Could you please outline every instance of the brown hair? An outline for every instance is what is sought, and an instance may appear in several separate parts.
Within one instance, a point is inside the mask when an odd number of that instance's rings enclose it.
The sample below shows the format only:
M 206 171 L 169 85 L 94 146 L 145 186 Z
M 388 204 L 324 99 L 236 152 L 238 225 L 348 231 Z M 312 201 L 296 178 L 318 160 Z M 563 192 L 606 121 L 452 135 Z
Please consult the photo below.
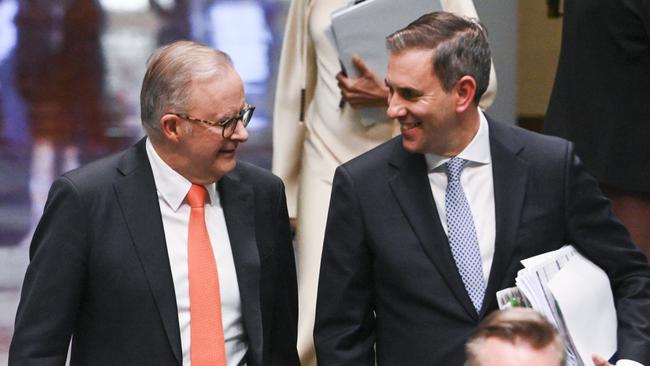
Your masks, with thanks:
M 414 48 L 434 50 L 432 62 L 434 73 L 441 81 L 444 91 L 449 92 L 462 76 L 469 75 L 476 81 L 477 87 L 474 102 L 478 104 L 479 100 L 488 87 L 491 62 L 491 54 L 488 42 L 487 30 L 478 20 L 459 16 L 446 12 L 433 12 L 422 16 L 404 28 L 393 33 L 386 38 L 387 48 L 392 52 L 396 53 L 406 49 Z

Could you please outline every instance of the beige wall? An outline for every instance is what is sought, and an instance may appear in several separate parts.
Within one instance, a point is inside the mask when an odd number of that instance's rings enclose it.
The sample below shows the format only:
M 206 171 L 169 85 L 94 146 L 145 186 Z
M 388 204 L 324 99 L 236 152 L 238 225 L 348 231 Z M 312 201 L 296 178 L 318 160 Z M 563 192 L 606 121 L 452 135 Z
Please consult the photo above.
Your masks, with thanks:
M 546 2 L 542 0 L 518 0 L 518 40 L 517 101 L 517 116 L 534 117 L 541 116 L 545 114 L 553 84 L 559 54 L 561 37 L 561 18 L 549 19 L 546 14 Z

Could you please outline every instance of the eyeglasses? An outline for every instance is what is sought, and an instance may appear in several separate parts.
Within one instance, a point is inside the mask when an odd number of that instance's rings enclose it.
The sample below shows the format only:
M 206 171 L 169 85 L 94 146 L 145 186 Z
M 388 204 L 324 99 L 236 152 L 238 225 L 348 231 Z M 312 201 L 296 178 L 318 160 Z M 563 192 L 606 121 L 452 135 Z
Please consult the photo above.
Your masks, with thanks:
M 247 104 L 237 115 L 221 122 L 196 118 L 182 113 L 168 112 L 165 114 L 171 114 L 183 119 L 190 121 L 203 123 L 213 127 L 222 127 L 222 138 L 229 138 L 233 135 L 239 121 L 241 121 L 244 127 L 247 127 L 252 118 L 253 113 L 256 106 Z

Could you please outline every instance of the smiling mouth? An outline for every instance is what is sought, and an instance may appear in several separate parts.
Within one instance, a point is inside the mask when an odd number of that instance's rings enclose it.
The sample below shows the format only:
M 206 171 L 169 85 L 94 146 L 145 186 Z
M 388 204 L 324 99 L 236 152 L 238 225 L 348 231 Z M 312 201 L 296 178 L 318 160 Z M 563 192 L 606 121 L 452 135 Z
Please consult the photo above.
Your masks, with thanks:
M 219 153 L 224 154 L 228 154 L 235 153 L 236 149 L 237 148 L 230 148 L 228 149 L 223 149 L 219 150 Z
M 417 122 L 408 123 L 400 122 L 400 130 L 403 131 L 409 130 L 417 127 L 423 124 L 419 121 Z

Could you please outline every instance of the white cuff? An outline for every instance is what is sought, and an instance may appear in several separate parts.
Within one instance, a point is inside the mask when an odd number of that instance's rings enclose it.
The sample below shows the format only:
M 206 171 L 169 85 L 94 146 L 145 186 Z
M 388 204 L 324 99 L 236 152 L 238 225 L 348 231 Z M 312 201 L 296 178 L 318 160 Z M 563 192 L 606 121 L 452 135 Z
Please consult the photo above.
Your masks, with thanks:
M 644 366 L 644 365 L 638 362 L 632 360 L 624 359 L 620 359 L 616 364 L 616 366 Z

